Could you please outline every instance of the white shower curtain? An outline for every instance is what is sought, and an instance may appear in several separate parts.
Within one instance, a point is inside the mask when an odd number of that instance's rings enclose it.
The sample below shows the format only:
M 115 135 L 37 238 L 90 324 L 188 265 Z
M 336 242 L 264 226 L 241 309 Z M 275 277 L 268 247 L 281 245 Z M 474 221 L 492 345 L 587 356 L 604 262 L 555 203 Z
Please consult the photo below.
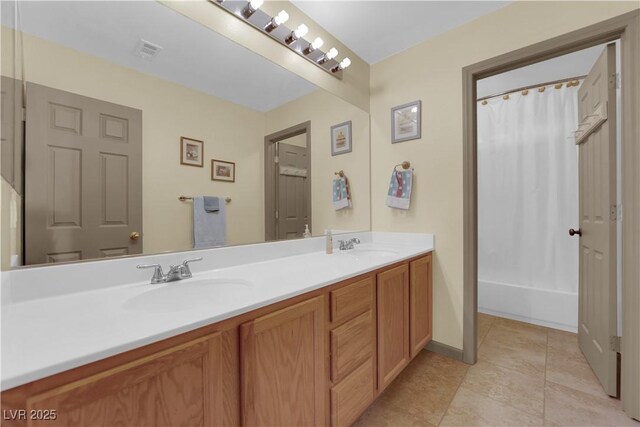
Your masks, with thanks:
M 578 278 L 578 239 L 568 236 L 568 228 L 578 228 L 578 193 L 577 148 L 571 137 L 578 124 L 577 99 L 578 87 L 556 89 L 550 86 L 543 93 L 531 89 L 527 95 L 514 94 L 506 101 L 501 97 L 490 99 L 487 105 L 478 104 L 478 275 L 481 301 L 497 297 L 483 292 L 483 282 L 497 286 L 495 294 L 501 294 L 501 286 L 566 293 L 577 296 Z M 530 301 L 522 301 L 525 306 L 517 316 L 526 317 L 537 310 Z M 531 294 L 513 291 L 512 299 Z

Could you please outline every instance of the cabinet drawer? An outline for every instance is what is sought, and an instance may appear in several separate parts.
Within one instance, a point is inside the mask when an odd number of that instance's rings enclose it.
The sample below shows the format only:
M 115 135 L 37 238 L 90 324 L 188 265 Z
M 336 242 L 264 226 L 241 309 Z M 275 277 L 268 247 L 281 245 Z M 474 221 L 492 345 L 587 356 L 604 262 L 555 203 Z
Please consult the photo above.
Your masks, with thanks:
M 369 277 L 352 284 L 331 292 L 330 301 L 331 299 L 331 322 L 340 322 L 348 319 L 364 311 L 373 307 L 373 300 L 374 278 Z
M 374 322 L 372 309 L 371 309 L 330 332 L 331 354 L 331 378 L 334 383 L 337 382 L 369 358 L 373 357 L 374 345 L 374 339 L 373 332 Z
M 369 359 L 348 376 L 342 382 L 331 388 L 331 424 L 333 427 L 342 426 L 350 426 L 364 411 L 374 398 L 373 358 Z

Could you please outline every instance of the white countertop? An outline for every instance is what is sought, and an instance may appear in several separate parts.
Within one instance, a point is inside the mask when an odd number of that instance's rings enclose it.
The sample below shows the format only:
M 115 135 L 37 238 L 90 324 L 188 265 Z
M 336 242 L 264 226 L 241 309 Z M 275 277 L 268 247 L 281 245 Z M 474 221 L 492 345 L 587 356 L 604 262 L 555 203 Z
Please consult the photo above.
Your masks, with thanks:
M 277 243 L 218 249 L 178 254 L 182 259 L 194 256 L 205 256 L 205 262 L 192 264 L 193 278 L 165 284 L 155 285 L 139 281 L 139 273 L 132 274 L 137 283 L 97 286 L 77 287 L 93 280 L 93 276 L 105 275 L 106 262 L 70 265 L 57 271 L 52 267 L 40 268 L 38 272 L 19 271 L 3 276 L 3 285 L 14 289 L 3 289 L 2 328 L 1 390 L 8 389 L 242 314 L 433 250 L 433 236 L 421 234 L 379 233 L 356 233 L 364 242 L 359 247 L 363 256 L 336 251 L 331 256 L 318 249 L 324 245 L 324 238 L 307 239 L 286 244 Z M 213 268 L 206 258 L 225 257 L 223 251 L 235 251 L 233 257 L 242 256 L 243 251 L 237 248 L 246 248 L 245 255 L 251 262 Z M 132 264 L 163 261 L 163 255 L 128 259 L 108 264 L 111 269 L 120 266 L 130 268 Z M 31 284 L 33 290 L 15 290 L 20 282 L 46 276 L 52 284 Z M 257 253 L 266 250 L 282 256 L 261 261 Z M 46 285 L 49 296 L 11 296 L 34 293 Z M 59 281 L 61 292 L 57 295 L 52 290 Z M 370 249 L 388 251 L 377 253 L 366 253 Z M 144 274 L 150 278 L 152 271 L 147 269 Z

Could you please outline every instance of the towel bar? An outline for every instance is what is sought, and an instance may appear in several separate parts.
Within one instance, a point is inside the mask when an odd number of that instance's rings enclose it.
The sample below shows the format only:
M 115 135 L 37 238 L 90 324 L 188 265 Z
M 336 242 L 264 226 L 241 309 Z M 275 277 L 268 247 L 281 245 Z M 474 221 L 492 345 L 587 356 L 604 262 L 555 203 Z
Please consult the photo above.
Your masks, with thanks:
M 178 200 L 182 201 L 186 201 L 194 199 L 192 198 L 194 197 L 190 197 L 182 195 L 178 197 Z M 229 197 L 227 197 L 226 196 L 225 201 L 227 204 L 231 202 L 233 200 Z

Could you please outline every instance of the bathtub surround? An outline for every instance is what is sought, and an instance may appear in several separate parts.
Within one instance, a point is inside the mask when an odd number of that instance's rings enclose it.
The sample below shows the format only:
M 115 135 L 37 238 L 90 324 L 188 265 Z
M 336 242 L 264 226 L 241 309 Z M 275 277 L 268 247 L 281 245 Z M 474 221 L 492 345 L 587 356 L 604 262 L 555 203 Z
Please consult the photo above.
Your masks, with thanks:
M 2 391 L 7 389 L 201 327 L 402 261 L 434 250 L 434 236 L 429 234 L 364 232 L 345 235 L 340 238 L 357 238 L 363 243 L 356 248 L 365 252 L 356 256 L 354 252 L 336 250 L 331 256 L 324 253 L 325 237 L 320 237 L 288 241 L 92 262 L 70 265 L 39 267 L 2 272 L 2 335 L 4 344 L 2 348 Z M 193 279 L 159 285 L 149 285 L 151 271 L 135 269 L 137 264 L 159 263 L 164 266 L 178 263 L 191 257 L 204 257 L 203 261 L 192 265 Z M 217 280 L 230 280 L 237 285 L 220 290 L 213 300 L 206 288 L 199 297 L 197 288 L 189 288 L 188 283 L 199 280 L 210 281 L 214 287 Z M 187 303 L 200 301 L 204 302 L 190 307 Z

